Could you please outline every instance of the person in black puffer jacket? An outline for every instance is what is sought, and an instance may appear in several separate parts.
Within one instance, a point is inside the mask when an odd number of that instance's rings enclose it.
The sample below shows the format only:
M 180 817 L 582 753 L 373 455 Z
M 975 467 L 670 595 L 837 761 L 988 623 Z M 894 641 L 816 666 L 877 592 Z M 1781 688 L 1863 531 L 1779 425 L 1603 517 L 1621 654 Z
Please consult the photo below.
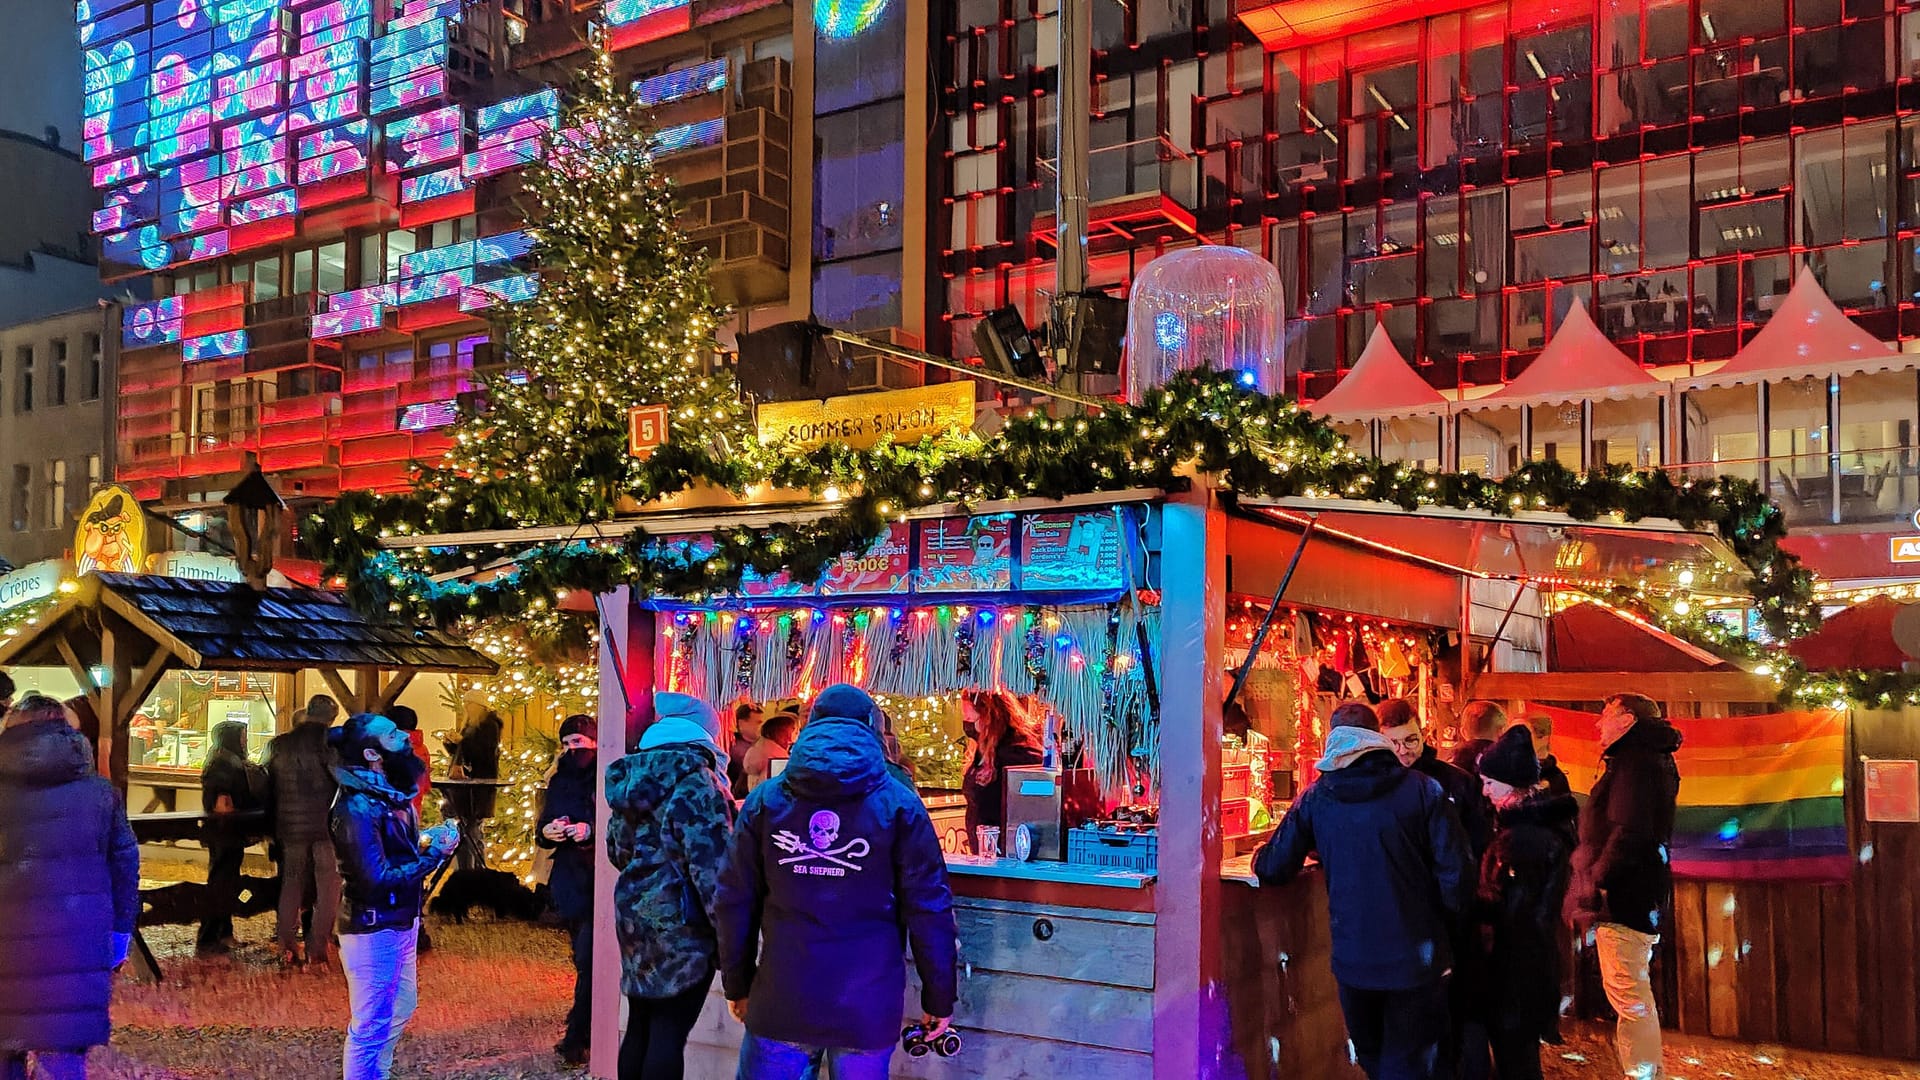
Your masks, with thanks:
M 1569 881 L 1572 850 L 1567 828 L 1579 811 L 1571 795 L 1555 794 L 1543 777 L 1529 729 L 1515 725 L 1480 757 L 1481 779 L 1497 812 L 1498 830 L 1480 865 L 1477 912 L 1487 945 L 1484 1007 L 1492 1036 L 1493 1058 L 1501 1080 L 1541 1080 L 1540 1043 L 1560 1043 L 1558 1022 L 1561 993 L 1558 926 Z
M 1599 723 L 1604 769 L 1581 812 L 1568 905 L 1572 921 L 1583 942 L 1597 950 L 1605 992 L 1618 1018 L 1616 1042 L 1623 1074 L 1630 1076 L 1663 1076 L 1660 1024 L 1649 971 L 1653 949 L 1659 942 L 1661 914 L 1671 895 L 1670 845 L 1680 780 L 1673 755 L 1682 743 L 1681 734 L 1663 718 L 1658 704 L 1639 694 L 1618 694 L 1606 700 Z
M 592 716 L 578 714 L 566 717 L 560 728 L 561 754 L 544 793 L 536 829 L 536 844 L 553 852 L 549 881 L 551 900 L 556 915 L 566 923 L 571 943 L 576 985 L 562 1040 L 554 1049 L 568 1064 L 586 1064 L 590 1036 L 592 985 L 594 860 L 593 849 L 596 795 L 597 725 Z
M 334 756 L 328 745 L 328 732 L 340 710 L 332 698 L 314 695 L 293 729 L 272 739 L 263 758 L 268 777 L 268 811 L 281 877 L 276 936 L 282 963 L 326 965 L 342 888 L 327 817 L 335 795 Z M 306 942 L 302 945 L 303 911 L 310 911 Z
M 956 925 L 944 856 L 923 801 L 889 771 L 872 698 L 856 687 L 839 683 L 820 693 L 783 773 L 750 792 L 731 842 L 718 905 L 723 989 L 735 1016 L 747 1024 L 738 1073 L 740 1080 L 798 1080 L 802 1076 L 884 1077 L 901 1029 L 901 1005 L 907 986 L 903 950 L 909 943 L 921 984 L 921 1011 L 930 1036 L 947 1030 L 956 1001 Z
M 339 927 L 342 964 L 348 984 L 351 1018 L 344 1047 L 344 1080 L 383 1080 L 390 1075 L 395 1048 L 417 1002 L 417 937 L 425 880 L 452 852 L 457 841 L 452 826 L 440 826 L 423 837 L 412 804 L 413 791 L 396 789 L 388 780 L 388 769 L 413 757 L 407 734 L 382 715 L 357 714 L 332 736 L 343 764 L 335 771 L 340 790 L 328 818 L 344 885 L 344 903 Z
M 1333 971 L 1355 1058 L 1370 1080 L 1428 1080 L 1435 1076 L 1449 1023 L 1443 976 L 1451 966 L 1450 925 L 1464 916 L 1473 891 L 1472 866 L 1456 813 L 1436 782 L 1401 765 L 1369 706 L 1352 701 L 1335 709 L 1317 779 L 1297 800 L 1255 860 L 1255 873 L 1264 885 L 1284 885 L 1299 875 L 1310 852 L 1316 854 L 1327 883 Z
M 442 740 L 450 759 L 451 778 L 494 781 L 499 779 L 501 745 L 505 720 L 496 712 L 489 710 L 479 719 L 465 726 L 457 735 Z M 457 853 L 457 865 L 461 870 L 485 868 L 485 824 L 496 812 L 497 790 L 491 786 L 483 785 L 464 789 L 448 788 L 446 805 L 450 814 L 458 823 L 461 833 L 461 845 Z
M 267 774 L 247 759 L 248 722 L 236 719 L 216 724 L 201 775 L 202 806 L 211 816 L 202 829 L 209 866 L 203 915 L 196 945 L 197 953 L 202 957 L 228 954 L 234 944 L 232 915 L 238 906 L 245 849 L 254 837 L 245 826 L 238 824 L 235 816 L 260 809 L 264 801 Z
M 96 774 L 93 747 L 68 723 L 63 706 L 48 697 L 31 694 L 8 712 L 0 740 L 0 925 L 0 1076 L 25 1077 L 27 1054 L 35 1053 L 42 1077 L 82 1077 L 88 1048 L 109 1042 L 111 975 L 127 956 L 139 908 L 139 853 L 122 801 L 110 782 Z

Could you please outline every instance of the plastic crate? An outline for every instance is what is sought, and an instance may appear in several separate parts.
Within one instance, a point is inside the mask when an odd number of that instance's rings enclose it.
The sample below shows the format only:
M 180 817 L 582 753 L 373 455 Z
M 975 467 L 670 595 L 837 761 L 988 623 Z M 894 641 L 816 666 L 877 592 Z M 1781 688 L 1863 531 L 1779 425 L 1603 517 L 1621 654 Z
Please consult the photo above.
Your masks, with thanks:
M 1246 799 L 1250 794 L 1252 771 L 1250 764 L 1222 764 L 1222 800 Z
M 1116 832 L 1101 830 L 1093 826 L 1080 826 L 1069 831 L 1067 862 L 1071 864 L 1149 874 L 1157 873 L 1157 830 Z
M 1252 809 L 1252 800 L 1247 798 L 1231 798 L 1222 800 L 1220 817 L 1222 836 L 1227 837 L 1238 837 L 1248 835 L 1251 831 Z

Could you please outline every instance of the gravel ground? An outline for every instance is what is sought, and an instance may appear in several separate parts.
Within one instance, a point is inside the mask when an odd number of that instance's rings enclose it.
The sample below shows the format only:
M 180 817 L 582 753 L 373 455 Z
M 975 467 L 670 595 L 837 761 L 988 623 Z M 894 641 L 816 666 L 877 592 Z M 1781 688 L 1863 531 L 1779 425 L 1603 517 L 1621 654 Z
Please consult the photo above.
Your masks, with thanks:
M 160 927 L 148 933 L 167 978 L 160 986 L 124 981 L 117 990 L 114 1043 L 93 1056 L 96 1080 L 317 1080 L 336 1075 L 347 1012 L 345 986 L 339 971 L 288 973 L 278 969 L 270 942 L 274 919 L 263 915 L 240 923 L 241 949 L 228 960 L 202 961 L 192 958 L 192 927 Z M 570 999 L 572 975 L 563 934 L 557 929 L 477 918 L 467 925 L 434 928 L 435 949 L 421 958 L 421 1005 L 399 1048 L 395 1080 L 579 1080 L 585 1073 L 562 1068 L 550 1050 Z M 1668 1061 L 1673 1080 L 1858 1080 L 1891 1077 L 1920 1078 L 1920 1066 L 1820 1055 L 1787 1049 L 1670 1036 Z M 1543 1053 L 1546 1076 L 1556 1080 L 1589 1080 L 1610 1075 L 1611 1028 L 1574 1026 L 1565 1045 Z

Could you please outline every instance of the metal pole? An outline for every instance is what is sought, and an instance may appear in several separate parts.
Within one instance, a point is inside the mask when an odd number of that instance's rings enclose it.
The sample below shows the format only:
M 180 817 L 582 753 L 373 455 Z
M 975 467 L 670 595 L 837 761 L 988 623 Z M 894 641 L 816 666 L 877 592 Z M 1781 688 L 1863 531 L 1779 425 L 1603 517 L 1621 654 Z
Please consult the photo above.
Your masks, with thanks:
M 1263 646 L 1284 594 L 1296 570 L 1310 539 L 1317 528 L 1317 516 L 1308 518 L 1296 547 L 1272 597 L 1267 612 L 1248 646 L 1247 655 L 1235 673 L 1232 685 L 1223 704 L 1223 709 L 1237 699 Z
M 1068 395 L 1079 396 L 1081 382 L 1066 349 L 1073 335 L 1064 332 L 1074 300 L 1086 290 L 1088 272 L 1087 243 L 1089 224 L 1091 2 L 1070 0 L 1058 6 L 1058 75 L 1057 100 L 1056 287 L 1053 326 L 1057 334 L 1052 341 L 1060 382 Z

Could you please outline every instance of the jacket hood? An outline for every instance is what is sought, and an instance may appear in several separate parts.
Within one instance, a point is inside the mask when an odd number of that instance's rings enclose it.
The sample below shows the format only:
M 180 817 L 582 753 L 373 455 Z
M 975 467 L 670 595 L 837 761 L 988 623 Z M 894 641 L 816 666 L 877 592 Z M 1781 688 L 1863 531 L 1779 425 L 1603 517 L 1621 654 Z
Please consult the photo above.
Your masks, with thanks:
M 1682 733 L 1665 719 L 1643 719 L 1636 722 L 1613 743 L 1605 748 L 1602 755 L 1608 757 L 1629 754 L 1672 754 L 1683 744 Z
M 836 802 L 863 796 L 879 788 L 889 777 L 883 742 L 865 718 L 825 716 L 811 720 L 791 749 L 787 766 L 779 779 L 794 794 L 813 801 Z
M 1314 786 L 1324 786 L 1329 796 L 1340 802 L 1351 803 L 1370 801 L 1385 795 L 1404 780 L 1408 771 L 1390 749 L 1366 749 L 1342 768 L 1321 773 Z
M 608 804 L 614 810 L 646 815 L 665 803 L 670 794 L 682 783 L 706 771 L 720 772 L 724 767 L 724 759 L 717 759 L 713 750 L 704 744 L 686 743 L 667 743 L 627 755 L 610 765 L 607 781 Z M 725 788 L 724 773 L 718 782 Z
M 215 748 L 243 759 L 247 756 L 246 738 L 248 727 L 246 721 L 230 720 L 216 724 L 212 734 L 212 741 Z
M 670 692 L 659 692 L 654 695 L 655 719 L 642 735 L 638 746 L 639 750 L 649 750 L 675 744 L 702 746 L 711 753 L 723 774 L 728 768 L 730 737 L 723 735 L 720 718 L 712 706 L 689 695 Z
M 82 734 L 63 722 L 47 720 L 11 726 L 0 732 L 0 780 L 27 787 L 51 787 L 73 782 L 95 772 L 93 749 Z
M 1497 817 L 1501 826 L 1532 825 L 1555 828 L 1577 819 L 1580 804 L 1570 795 L 1557 795 L 1542 789 L 1528 792 L 1520 801 L 1507 807 L 1497 809 Z
M 878 711 L 872 697 L 858 686 L 842 683 L 827 687 L 816 697 L 809 714 L 809 721 L 830 717 L 854 719 L 877 727 Z
M 1317 764 L 1317 769 L 1323 773 L 1342 769 L 1350 765 L 1365 754 L 1377 750 L 1393 751 L 1393 744 L 1384 736 L 1375 731 L 1354 727 L 1336 727 L 1330 731 L 1325 740 L 1323 756 Z
M 375 768 L 349 768 L 334 766 L 332 772 L 341 791 L 362 793 L 395 804 L 412 802 L 412 792 L 402 793 L 387 780 L 383 771 Z

